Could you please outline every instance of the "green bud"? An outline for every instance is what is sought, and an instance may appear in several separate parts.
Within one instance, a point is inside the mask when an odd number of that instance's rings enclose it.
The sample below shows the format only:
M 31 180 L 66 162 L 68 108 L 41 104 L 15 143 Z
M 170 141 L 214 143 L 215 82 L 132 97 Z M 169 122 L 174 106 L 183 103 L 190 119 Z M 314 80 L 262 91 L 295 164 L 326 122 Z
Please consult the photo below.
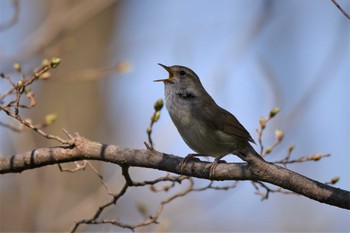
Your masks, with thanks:
M 21 80 L 20 79 L 17 83 L 16 87 L 18 90 L 22 88 L 24 85 L 23 81 Z
M 160 116 L 160 112 L 158 111 L 154 113 L 151 120 L 153 121 L 151 122 L 157 122 L 159 120 Z
M 136 206 L 139 213 L 140 213 L 144 216 L 147 216 L 148 215 L 148 211 L 146 205 L 143 203 L 140 202 L 136 204 L 138 205 Z
M 276 114 L 280 112 L 280 108 L 278 107 L 274 107 L 271 111 L 269 115 L 270 118 L 273 118 Z
M 312 160 L 317 161 L 321 159 L 322 157 L 323 156 L 319 153 L 312 155 L 307 157 L 308 160 Z
M 157 112 L 161 110 L 163 107 L 164 103 L 162 98 L 159 99 L 155 102 L 154 107 L 155 111 L 157 111 Z
M 43 73 L 40 78 L 40 79 L 44 80 L 48 80 L 51 76 L 50 72 L 46 71 L 48 72 Z
M 337 176 L 333 178 L 332 179 L 330 182 L 332 184 L 336 184 L 340 179 L 341 178 Z
M 36 72 L 34 74 L 34 78 L 37 79 L 40 77 L 40 74 Z
M 314 160 L 317 161 L 321 159 L 322 157 L 323 156 L 319 153 L 314 155 Z
M 151 134 L 152 133 L 152 129 L 151 128 L 147 128 L 146 132 L 148 133 L 146 134 Z
M 264 117 L 260 117 L 259 122 L 262 129 L 264 129 L 266 126 L 266 121 Z
M 282 140 L 284 135 L 283 136 L 283 131 L 281 130 L 277 130 L 276 129 L 275 134 L 277 141 L 281 141 Z
M 27 86 L 26 86 L 24 90 L 24 93 L 27 94 L 31 91 L 31 88 Z
M 170 187 L 169 185 L 164 185 L 163 188 L 165 192 L 169 191 Z
M 267 147 L 265 151 L 266 155 L 267 154 L 271 153 L 272 149 L 271 147 Z
M 14 66 L 13 66 L 16 71 L 20 72 L 21 70 L 21 65 L 19 63 L 15 63 Z
M 118 72 L 125 73 L 130 71 L 131 69 L 132 68 L 130 63 L 123 61 L 125 62 L 122 62 L 118 64 L 117 63 L 116 69 Z
M 295 147 L 294 144 L 291 144 L 288 149 L 289 152 L 293 151 Z
M 50 66 L 50 63 L 48 59 L 44 59 L 41 64 L 43 66 Z
M 49 114 L 45 116 L 45 121 L 46 125 L 50 125 L 54 123 L 57 119 L 58 115 L 57 117 L 57 114 L 53 113 L 51 114 Z
M 61 60 L 60 58 L 55 57 L 54 56 L 51 60 L 50 64 L 51 68 L 55 68 L 60 64 Z
M 24 124 L 29 124 L 27 125 L 32 124 L 32 120 L 28 118 L 23 120 Z

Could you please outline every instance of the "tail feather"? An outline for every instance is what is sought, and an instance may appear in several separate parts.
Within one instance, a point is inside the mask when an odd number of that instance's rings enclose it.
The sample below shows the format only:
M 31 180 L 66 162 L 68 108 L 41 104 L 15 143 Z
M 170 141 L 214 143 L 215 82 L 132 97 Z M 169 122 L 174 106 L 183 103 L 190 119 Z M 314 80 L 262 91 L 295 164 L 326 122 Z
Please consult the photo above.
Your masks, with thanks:
M 238 154 L 238 155 L 242 160 L 246 161 L 251 160 L 248 158 L 253 156 L 258 158 L 263 161 L 265 161 L 261 155 L 255 151 L 255 149 L 249 144 L 243 149 L 245 150 L 240 151 Z

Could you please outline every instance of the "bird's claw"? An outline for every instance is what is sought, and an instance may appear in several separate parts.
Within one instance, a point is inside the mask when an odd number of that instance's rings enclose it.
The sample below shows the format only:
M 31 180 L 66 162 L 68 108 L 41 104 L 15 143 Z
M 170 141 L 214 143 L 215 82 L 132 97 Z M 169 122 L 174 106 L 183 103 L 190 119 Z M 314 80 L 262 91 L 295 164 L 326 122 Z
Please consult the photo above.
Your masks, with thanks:
M 199 159 L 194 157 L 195 156 L 199 156 L 199 154 L 189 154 L 180 162 L 179 167 L 180 173 L 183 174 L 183 172 L 189 160 L 193 160 L 194 159 L 198 161 L 200 161 Z
M 226 163 L 226 161 L 222 160 L 216 158 L 213 162 L 213 163 L 210 164 L 209 168 L 208 168 L 205 170 L 209 169 L 209 179 L 213 179 L 215 175 L 215 170 L 218 164 L 221 163 Z
M 180 173 L 182 174 L 185 167 L 189 160 L 193 158 L 194 155 L 193 154 L 189 154 L 180 162 L 179 167 Z

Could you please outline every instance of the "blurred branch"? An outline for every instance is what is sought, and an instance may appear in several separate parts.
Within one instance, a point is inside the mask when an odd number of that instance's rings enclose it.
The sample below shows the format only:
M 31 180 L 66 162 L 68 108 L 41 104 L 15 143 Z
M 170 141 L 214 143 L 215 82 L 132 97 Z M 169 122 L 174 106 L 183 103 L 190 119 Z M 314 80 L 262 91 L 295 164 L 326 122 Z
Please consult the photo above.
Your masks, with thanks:
M 255 193 L 260 196 L 261 196 L 261 200 L 265 200 L 268 199 L 270 193 L 274 193 L 291 194 L 296 194 L 296 193 L 279 188 L 273 189 L 269 187 L 265 184 L 262 182 L 258 181 L 256 182 L 252 182 L 252 184 L 256 191 Z M 264 188 L 265 192 L 261 191 L 262 188 L 263 190 Z
M 335 1 L 337 0 L 331 0 L 338 9 L 343 13 L 346 18 L 350 20 L 350 15 Z
M 0 31 L 2 31 L 9 28 L 17 23 L 19 16 L 19 1 L 17 0 L 12 0 L 12 5 L 14 9 L 14 12 L 12 16 L 7 22 L 0 24 Z
M 308 87 L 303 93 L 298 100 L 284 117 L 283 121 L 288 122 L 288 129 L 285 130 L 291 129 L 295 127 L 299 124 L 300 115 L 305 115 L 312 107 L 312 103 L 318 95 L 316 94 L 321 94 L 320 91 L 329 84 L 329 80 L 335 81 L 335 78 L 330 79 L 330 77 L 333 77 L 335 72 L 337 72 L 342 61 L 348 61 L 349 56 L 348 47 L 349 41 L 347 36 L 335 36 L 332 44 L 322 62 L 320 62 L 319 68 L 314 77 L 310 78 L 311 82 Z M 348 30 L 348 25 L 344 24 L 340 24 L 340 27 L 336 30 L 335 34 L 343 32 L 344 30 Z
M 163 153 L 153 150 L 146 150 L 126 148 L 94 142 L 78 135 L 70 139 L 70 146 L 63 147 L 54 147 L 37 149 L 20 154 L 4 157 L 0 157 L 0 174 L 23 172 L 23 171 L 49 165 L 82 160 L 98 160 L 117 164 L 123 167 L 128 166 L 151 168 L 178 174 L 181 174 L 178 166 L 183 158 L 176 156 Z M 333 187 L 308 178 L 282 167 L 266 162 L 262 161 L 254 156 L 248 156 L 247 163 L 219 164 L 212 179 L 215 180 L 247 180 L 267 182 L 310 198 L 317 201 L 342 208 L 350 209 L 350 192 L 348 191 Z M 190 161 L 182 171 L 183 175 L 205 179 L 209 179 L 209 172 L 206 168 L 211 163 L 205 162 Z
M 95 16 L 107 9 L 117 2 L 117 0 L 82 1 L 59 0 L 61 1 L 48 1 L 50 7 L 47 10 L 46 18 L 42 20 L 42 24 L 25 37 L 22 41 L 22 46 L 21 53 L 15 57 L 0 57 L 0 62 L 3 63 L 8 62 L 12 63 L 19 60 L 22 61 L 31 57 L 34 55 L 41 54 L 47 50 L 59 47 L 59 43 L 55 42 L 59 35 L 63 37 L 62 41 L 65 39 L 68 33 L 74 31 L 82 25 L 90 20 Z M 14 0 L 15 5 L 18 12 L 18 0 Z M 55 55 L 61 55 L 57 50 Z
M 68 76 L 64 81 L 71 82 L 78 82 L 89 81 L 100 80 L 109 76 L 110 75 L 118 73 L 118 74 L 125 73 L 129 72 L 132 68 L 132 67 L 131 63 L 124 61 L 116 63 L 112 66 L 108 67 L 105 67 L 91 68 L 75 72 Z
M 136 228 L 153 224 L 158 222 L 157 221 L 162 212 L 165 205 L 177 198 L 185 195 L 193 190 L 194 183 L 192 178 L 184 176 L 167 176 L 156 179 L 152 181 L 134 182 L 131 178 L 129 172 L 129 166 L 122 166 L 122 172 L 125 182 L 122 189 L 117 193 L 113 193 L 108 191 L 112 198 L 110 201 L 99 207 L 94 216 L 90 218 L 77 221 L 72 228 L 70 232 L 75 232 L 81 224 L 110 224 L 129 229 L 133 230 Z M 139 223 L 135 224 L 125 224 L 119 221 L 115 220 L 108 220 L 104 219 L 102 220 L 98 220 L 99 217 L 104 210 L 108 207 L 112 205 L 116 205 L 118 201 L 126 192 L 129 187 L 137 187 L 142 186 L 153 185 L 162 182 L 170 181 L 174 184 L 177 183 L 181 183 L 184 179 L 189 180 L 189 186 L 184 190 L 175 194 L 164 200 L 160 204 L 157 211 L 154 215 L 146 216 L 145 220 Z M 140 212 L 146 213 L 145 207 L 139 207 Z
M 218 81 L 219 85 L 218 89 L 221 90 L 222 87 L 226 85 L 225 81 L 230 80 L 227 76 L 228 74 L 232 75 L 232 67 L 240 67 L 236 65 L 238 64 L 247 53 L 248 50 L 252 48 L 254 43 L 265 28 L 268 24 L 271 19 L 272 14 L 272 10 L 274 6 L 274 1 L 268 0 L 260 2 L 261 6 L 259 10 L 255 15 L 256 16 L 252 23 L 247 23 L 248 27 L 245 28 L 244 33 L 237 35 L 237 33 L 232 33 L 231 36 L 232 37 L 231 41 L 236 41 L 237 37 L 239 42 L 229 44 L 228 47 L 223 50 L 224 52 L 221 56 L 221 58 L 217 60 L 217 64 L 213 64 L 212 67 L 216 67 L 213 75 Z M 278 91 L 273 88 L 272 90 L 273 92 Z M 236 54 L 233 59 L 232 54 Z
M 278 106 L 280 106 L 283 101 L 283 96 L 281 92 L 281 88 L 279 83 L 278 80 L 277 74 L 275 72 L 273 68 L 269 63 L 266 58 L 259 58 L 258 61 L 258 67 L 261 71 L 262 73 L 261 78 L 263 78 L 267 85 L 269 89 L 268 93 L 272 95 L 272 101 L 273 105 Z

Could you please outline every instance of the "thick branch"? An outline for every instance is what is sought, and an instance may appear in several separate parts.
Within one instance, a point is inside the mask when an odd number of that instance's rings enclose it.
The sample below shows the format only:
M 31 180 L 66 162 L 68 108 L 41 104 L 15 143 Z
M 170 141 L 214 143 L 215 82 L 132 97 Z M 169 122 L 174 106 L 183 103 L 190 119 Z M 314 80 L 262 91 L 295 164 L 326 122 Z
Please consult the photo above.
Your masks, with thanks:
M 0 174 L 13 173 L 19 172 L 44 166 L 81 160 L 97 160 L 114 163 L 120 165 L 150 168 L 181 174 L 178 166 L 183 158 L 177 156 L 161 153 L 154 150 L 146 150 L 125 148 L 112 145 L 101 144 L 97 142 L 93 142 L 79 136 L 74 139 L 74 146 L 68 147 L 56 147 L 36 149 L 26 153 L 5 157 L 0 157 Z M 347 209 L 350 209 L 350 192 L 321 183 L 308 178 L 284 168 L 252 157 L 247 163 L 241 163 L 219 164 L 215 171 L 215 176 L 210 178 L 217 180 L 243 180 L 264 181 L 292 191 L 320 202 Z M 190 161 L 182 172 L 182 174 L 199 178 L 209 179 L 209 162 Z

